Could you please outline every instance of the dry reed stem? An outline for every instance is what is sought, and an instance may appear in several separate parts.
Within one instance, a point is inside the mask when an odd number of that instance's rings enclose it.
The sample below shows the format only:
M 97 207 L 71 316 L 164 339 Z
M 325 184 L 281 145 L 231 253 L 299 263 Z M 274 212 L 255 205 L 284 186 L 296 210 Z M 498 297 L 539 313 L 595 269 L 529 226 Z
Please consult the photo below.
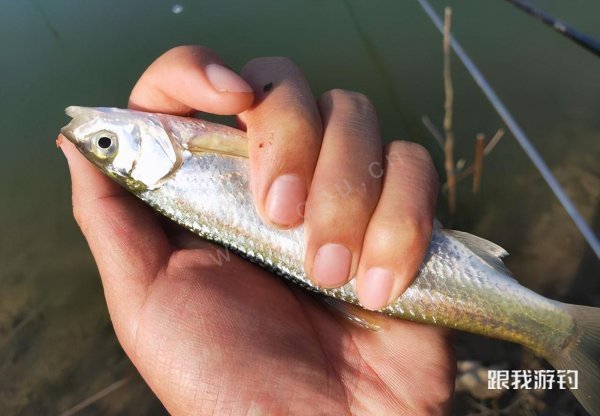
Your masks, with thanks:
M 483 161 L 484 151 L 485 137 L 483 133 L 479 133 L 476 137 L 475 151 L 475 155 L 473 167 L 473 176 L 472 191 L 474 194 L 478 193 L 481 185 L 481 180 L 483 168 Z
M 27 314 L 25 318 L 20 321 L 6 336 L 4 339 L 0 339 L 0 349 L 5 347 L 16 335 L 20 331 L 29 324 L 37 317 L 38 317 L 40 313 L 42 308 L 38 307 Z
M 446 177 L 447 175 L 449 212 L 453 215 L 456 211 L 456 183 L 454 156 L 454 135 L 452 129 L 453 105 L 453 87 L 451 75 L 450 46 L 450 38 L 451 20 L 452 12 L 450 7 L 445 7 L 443 45 L 444 59 L 443 71 L 445 98 L 444 107 L 444 117 L 443 124 L 445 135 L 444 148 Z
M 495 134 L 490 141 L 485 147 L 483 152 L 483 156 L 488 156 L 503 136 L 504 135 L 504 131 L 501 127 Z M 464 179 L 471 175 L 474 171 L 474 164 L 471 164 L 466 168 L 456 175 L 456 184 L 460 183 Z M 446 192 L 448 189 L 448 181 L 442 187 L 442 191 Z
M 427 115 L 423 115 L 421 119 L 423 124 L 433 137 L 441 148 L 444 149 L 444 144 L 445 140 L 440 132 Z
M 500 128 L 494 135 L 487 145 L 485 147 L 484 151 L 484 155 L 488 155 L 493 150 L 500 140 L 503 137 L 505 132 L 503 128 Z
M 127 376 L 110 384 L 110 385 L 82 401 L 59 415 L 62 416 L 69 416 L 73 415 L 77 413 L 98 401 L 107 396 L 116 390 L 120 388 L 126 384 L 133 379 L 133 373 Z

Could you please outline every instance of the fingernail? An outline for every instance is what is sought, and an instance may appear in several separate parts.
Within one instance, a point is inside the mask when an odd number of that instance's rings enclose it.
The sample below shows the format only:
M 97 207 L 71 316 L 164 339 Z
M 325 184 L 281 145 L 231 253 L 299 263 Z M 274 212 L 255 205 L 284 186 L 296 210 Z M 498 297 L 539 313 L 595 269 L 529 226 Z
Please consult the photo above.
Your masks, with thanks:
M 235 92 L 233 93 L 249 92 L 253 91 L 249 84 L 234 72 L 223 66 L 216 64 L 208 64 L 205 68 L 205 73 L 209 81 L 217 91 L 222 92 Z
M 392 273 L 384 268 L 375 267 L 368 270 L 365 274 L 359 290 L 358 295 L 361 305 L 366 308 L 372 310 L 377 310 L 387 305 L 394 283 L 394 277 Z
M 282 226 L 290 226 L 296 224 L 302 217 L 302 209 L 298 209 L 303 206 L 306 200 L 306 188 L 305 183 L 298 175 L 292 174 L 286 174 L 277 178 L 272 184 L 267 197 L 266 204 L 266 209 L 269 220 L 275 224 Z
M 313 265 L 312 276 L 316 283 L 324 287 L 338 287 L 343 285 L 348 280 L 351 266 L 352 255 L 349 249 L 340 244 L 328 243 L 319 248 L 315 256 Z

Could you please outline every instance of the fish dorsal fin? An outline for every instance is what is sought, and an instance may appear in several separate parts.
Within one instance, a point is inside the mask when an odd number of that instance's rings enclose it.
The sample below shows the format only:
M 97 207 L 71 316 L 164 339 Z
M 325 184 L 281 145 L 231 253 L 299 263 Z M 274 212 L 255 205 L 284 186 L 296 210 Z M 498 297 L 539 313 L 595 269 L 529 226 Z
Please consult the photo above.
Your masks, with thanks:
M 509 254 L 508 252 L 500 246 L 490 241 L 465 232 L 453 230 L 444 230 L 445 233 L 457 240 L 492 267 L 497 270 L 510 277 L 512 277 L 512 273 L 510 271 L 505 265 L 501 259 Z

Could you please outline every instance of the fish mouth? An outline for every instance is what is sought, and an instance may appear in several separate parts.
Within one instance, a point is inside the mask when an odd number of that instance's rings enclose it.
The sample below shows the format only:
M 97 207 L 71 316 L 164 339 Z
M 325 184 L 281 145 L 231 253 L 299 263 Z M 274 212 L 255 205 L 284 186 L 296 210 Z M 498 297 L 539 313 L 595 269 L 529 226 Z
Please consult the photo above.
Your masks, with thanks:
M 77 127 L 81 125 L 84 118 L 88 113 L 89 115 L 89 110 L 84 107 L 76 106 L 70 106 L 65 109 L 66 115 L 72 118 L 70 122 L 65 126 L 61 128 L 60 133 L 65 137 L 71 142 L 76 145 L 79 143 L 74 132 Z
M 69 123 L 69 124 L 61 128 L 60 132 L 62 136 L 63 136 L 68 139 L 68 140 L 74 144 L 77 144 L 77 141 L 73 133 L 73 131 L 70 125 L 72 123 Z

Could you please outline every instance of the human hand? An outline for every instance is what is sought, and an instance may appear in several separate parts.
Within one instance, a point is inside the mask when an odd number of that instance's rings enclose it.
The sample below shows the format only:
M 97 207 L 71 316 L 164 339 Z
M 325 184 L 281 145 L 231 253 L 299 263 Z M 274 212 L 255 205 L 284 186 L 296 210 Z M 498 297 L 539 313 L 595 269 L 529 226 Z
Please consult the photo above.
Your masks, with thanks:
M 303 291 L 290 288 L 269 273 L 234 256 L 220 265 L 215 262 L 218 248 L 181 232 L 173 233 L 156 214 L 89 164 L 68 141 L 62 144 L 72 174 L 74 214 L 90 246 L 100 272 L 109 310 L 119 341 L 150 387 L 172 414 L 442 414 L 448 411 L 453 388 L 454 361 L 446 331 L 401 320 L 390 320 L 383 332 L 366 331 L 334 316 Z M 275 226 L 290 227 L 304 221 L 308 232 L 306 270 L 313 280 L 325 287 L 338 287 L 356 273 L 359 299 L 367 307 L 376 309 L 392 301 L 413 281 L 431 234 L 437 182 L 428 154 L 418 145 L 396 141 L 383 152 L 375 112 L 368 100 L 360 94 L 338 90 L 326 92 L 317 103 L 299 69 L 286 58 L 263 58 L 250 61 L 241 72 L 246 81 L 224 68 L 216 53 L 200 47 L 179 47 L 164 54 L 144 73 L 131 94 L 130 107 L 148 111 L 188 115 L 197 110 L 219 114 L 239 114 L 240 124 L 248 133 L 252 189 L 261 217 Z

